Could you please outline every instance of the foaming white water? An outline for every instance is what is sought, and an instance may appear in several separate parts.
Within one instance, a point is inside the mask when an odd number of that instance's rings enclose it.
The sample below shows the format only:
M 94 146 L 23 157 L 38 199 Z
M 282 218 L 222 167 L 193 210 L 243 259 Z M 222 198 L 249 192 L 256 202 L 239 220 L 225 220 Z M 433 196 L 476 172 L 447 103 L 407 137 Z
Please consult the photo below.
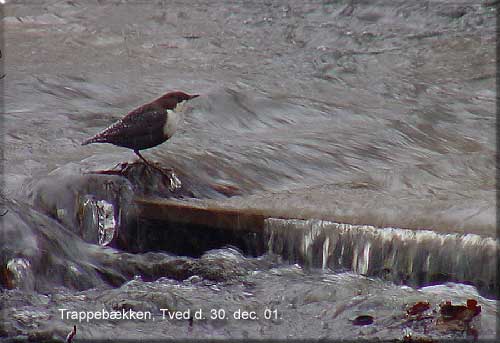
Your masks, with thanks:
M 308 266 L 337 269 L 348 269 L 360 274 L 373 275 L 389 278 L 397 282 L 419 285 L 449 281 L 470 282 L 480 289 L 489 292 L 495 289 L 498 241 L 472 234 L 442 234 L 427 230 L 411 230 L 396 228 L 379 228 L 367 225 L 351 225 L 319 220 L 287 220 L 270 218 L 266 220 L 266 230 L 269 238 L 268 245 L 271 252 L 280 254 L 292 261 L 299 261 Z

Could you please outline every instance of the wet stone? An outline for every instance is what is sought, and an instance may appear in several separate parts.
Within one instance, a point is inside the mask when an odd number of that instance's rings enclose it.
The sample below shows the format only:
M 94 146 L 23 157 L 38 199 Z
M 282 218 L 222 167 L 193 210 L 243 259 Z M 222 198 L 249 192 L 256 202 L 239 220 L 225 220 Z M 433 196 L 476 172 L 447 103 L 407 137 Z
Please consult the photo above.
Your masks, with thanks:
M 374 323 L 373 322 L 374 318 L 372 316 L 368 315 L 361 315 L 359 316 L 358 316 L 352 320 L 352 324 L 358 326 L 370 325 Z
M 28 259 L 22 258 L 13 258 L 7 262 L 6 267 L 6 273 L 8 278 L 9 278 L 8 282 L 9 288 L 15 288 L 27 290 L 34 290 L 34 277 L 31 265 Z
M 122 163 L 111 169 L 88 171 L 82 175 L 71 175 L 74 171 L 60 171 L 60 175 L 50 176 L 38 182 L 32 196 L 34 206 L 56 219 L 69 229 L 77 233 L 87 242 L 103 245 L 108 245 L 129 251 L 146 251 L 148 247 L 142 245 L 150 238 L 149 225 L 140 224 L 134 201 L 134 197 L 143 196 L 170 198 L 188 198 L 217 194 L 226 196 L 227 190 L 202 184 L 184 173 L 166 169 L 158 165 L 150 166 L 140 162 L 133 163 Z M 137 234 L 138 225 L 147 229 L 137 241 Z M 160 230 L 160 227 L 155 227 L 154 231 Z M 151 239 L 150 243 L 159 242 Z
M 48 177 L 42 180 L 37 184 L 33 193 L 33 203 L 35 207 L 56 219 L 67 228 L 78 234 L 87 242 L 103 245 L 111 244 L 116 245 L 120 235 L 119 231 L 126 227 L 127 223 L 134 221 L 135 214 L 132 202 L 133 194 L 132 186 L 125 178 L 111 175 L 98 175 L 89 174 L 78 176 Z
M 156 196 L 167 198 L 176 197 L 174 198 L 189 197 L 194 197 L 194 193 L 189 191 L 189 184 L 184 187 L 177 173 L 172 169 L 168 169 L 163 167 L 158 164 L 152 162 L 152 167 L 142 162 L 126 163 L 119 163 L 115 168 L 108 170 L 104 170 L 89 172 L 98 175 L 113 175 L 122 176 L 128 180 L 133 186 L 135 194 L 139 195 Z

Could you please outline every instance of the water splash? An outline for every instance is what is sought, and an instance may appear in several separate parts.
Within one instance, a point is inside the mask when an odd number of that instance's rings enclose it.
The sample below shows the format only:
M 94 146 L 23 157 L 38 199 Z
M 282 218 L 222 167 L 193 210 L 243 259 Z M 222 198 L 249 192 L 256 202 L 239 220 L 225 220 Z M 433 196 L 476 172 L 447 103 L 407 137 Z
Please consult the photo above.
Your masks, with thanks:
M 182 187 L 182 183 L 181 181 L 175 173 L 176 172 L 171 172 L 169 179 L 170 185 L 169 183 L 169 188 L 171 192 L 175 192 L 176 191 Z
M 310 267 L 314 267 L 351 270 L 359 274 L 377 276 L 400 283 L 418 286 L 448 281 L 452 281 L 472 283 L 481 291 L 489 293 L 497 290 L 496 281 L 497 255 L 498 242 L 491 238 L 486 238 L 472 234 L 441 234 L 427 230 L 410 230 L 395 228 L 377 228 L 373 226 L 343 224 L 319 220 L 287 220 L 270 218 L 266 220 L 265 227 L 268 238 L 269 251 L 283 256 L 291 262 L 298 262 Z
M 95 200 L 93 197 L 87 196 L 83 203 L 82 226 L 82 232 L 87 235 L 96 236 L 98 244 L 104 246 L 108 245 L 112 240 L 115 235 L 117 228 L 117 221 L 114 215 L 114 205 L 104 200 Z M 92 237 L 83 237 L 91 240 L 93 241 Z

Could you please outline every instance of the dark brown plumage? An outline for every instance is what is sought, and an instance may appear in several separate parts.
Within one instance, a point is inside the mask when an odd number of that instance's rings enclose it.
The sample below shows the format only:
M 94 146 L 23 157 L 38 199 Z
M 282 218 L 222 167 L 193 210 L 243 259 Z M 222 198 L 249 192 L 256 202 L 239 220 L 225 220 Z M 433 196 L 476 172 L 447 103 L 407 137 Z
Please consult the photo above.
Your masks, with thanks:
M 108 143 L 131 149 L 142 159 L 147 162 L 138 151 L 157 146 L 170 138 L 175 132 L 183 116 L 182 112 L 184 103 L 198 96 L 199 95 L 191 95 L 178 91 L 174 91 L 166 94 L 157 99 L 134 110 L 129 113 L 124 117 L 93 137 L 83 142 L 82 145 L 97 143 Z

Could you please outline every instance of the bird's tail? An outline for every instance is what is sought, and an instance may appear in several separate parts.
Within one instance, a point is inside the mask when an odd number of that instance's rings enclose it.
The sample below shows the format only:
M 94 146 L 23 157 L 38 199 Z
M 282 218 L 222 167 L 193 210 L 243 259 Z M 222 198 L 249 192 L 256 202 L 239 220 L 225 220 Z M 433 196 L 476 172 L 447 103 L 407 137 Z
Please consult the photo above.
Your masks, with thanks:
M 104 140 L 103 137 L 98 136 L 94 136 L 82 142 L 81 145 L 86 145 L 94 143 L 101 143 L 105 142 L 105 138 Z

